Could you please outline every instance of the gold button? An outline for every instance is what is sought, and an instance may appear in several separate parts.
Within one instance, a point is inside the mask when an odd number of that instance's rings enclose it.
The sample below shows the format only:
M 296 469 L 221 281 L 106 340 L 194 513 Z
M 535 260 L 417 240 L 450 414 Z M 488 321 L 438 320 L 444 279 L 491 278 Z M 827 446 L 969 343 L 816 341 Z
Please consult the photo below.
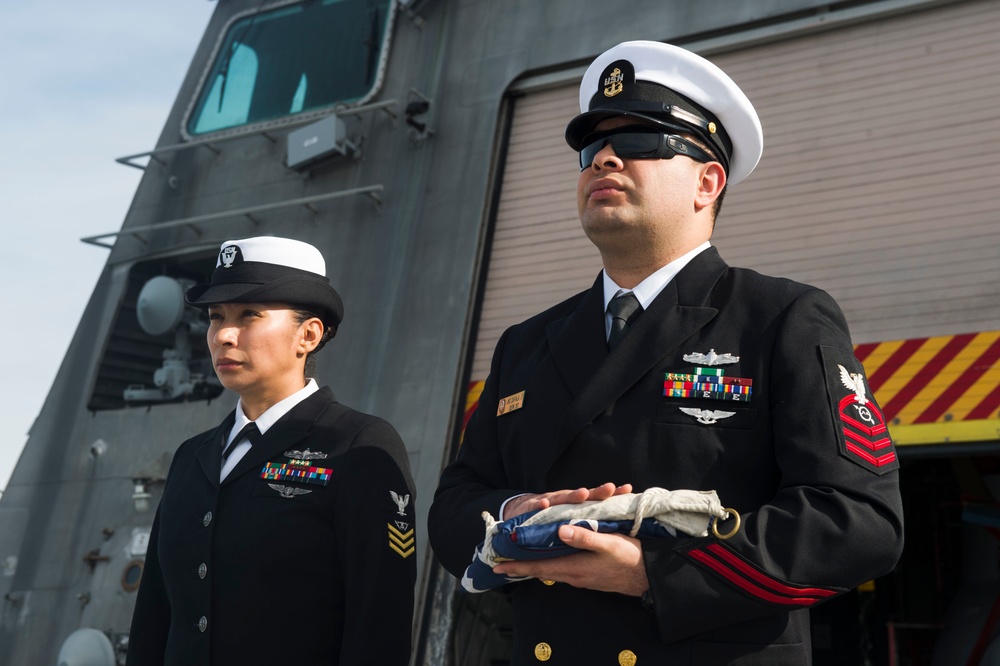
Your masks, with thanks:
M 534 655 L 538 661 L 547 661 L 551 658 L 552 650 L 548 643 L 540 642 L 534 647 Z
M 555 581 L 550 579 L 541 579 L 542 583 L 547 586 L 551 586 L 555 584 Z
M 637 657 L 633 651 L 627 649 L 620 652 L 618 656 L 618 662 L 620 666 L 634 666 L 637 662 Z

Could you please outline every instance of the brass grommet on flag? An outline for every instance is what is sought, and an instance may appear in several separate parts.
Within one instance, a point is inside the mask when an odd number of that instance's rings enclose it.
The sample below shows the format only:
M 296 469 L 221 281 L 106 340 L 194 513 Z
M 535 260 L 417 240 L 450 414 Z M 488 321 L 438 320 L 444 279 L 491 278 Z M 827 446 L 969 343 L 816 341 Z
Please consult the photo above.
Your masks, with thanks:
M 739 513 L 733 509 L 727 508 L 726 512 L 735 518 L 735 525 L 732 530 L 724 534 L 719 532 L 718 527 L 718 519 L 713 517 L 711 522 L 712 532 L 716 537 L 722 540 L 726 540 L 732 537 L 739 531 L 741 524 L 741 517 Z

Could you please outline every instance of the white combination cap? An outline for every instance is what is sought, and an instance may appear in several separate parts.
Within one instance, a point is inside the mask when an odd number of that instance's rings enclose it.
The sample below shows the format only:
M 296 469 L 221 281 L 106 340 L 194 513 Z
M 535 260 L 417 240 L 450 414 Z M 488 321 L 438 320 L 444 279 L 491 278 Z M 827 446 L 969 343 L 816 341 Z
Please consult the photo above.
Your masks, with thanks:
M 216 266 L 209 283 L 196 285 L 187 291 L 185 297 L 189 304 L 199 306 L 226 303 L 283 303 L 312 310 L 323 319 L 325 325 L 335 330 L 343 318 L 343 302 L 326 277 L 325 261 L 320 251 L 309 243 L 287 238 L 265 236 L 225 242 L 221 245 Z
M 579 92 L 580 114 L 570 121 L 566 131 L 566 142 L 577 151 L 599 122 L 612 116 L 630 116 L 653 122 L 673 131 L 692 133 L 706 143 L 726 169 L 729 184 L 736 184 L 748 176 L 759 162 L 763 148 L 763 134 L 759 118 L 751 102 L 733 80 L 715 64 L 700 56 L 678 46 L 652 41 L 629 41 L 613 47 L 596 58 L 584 74 Z

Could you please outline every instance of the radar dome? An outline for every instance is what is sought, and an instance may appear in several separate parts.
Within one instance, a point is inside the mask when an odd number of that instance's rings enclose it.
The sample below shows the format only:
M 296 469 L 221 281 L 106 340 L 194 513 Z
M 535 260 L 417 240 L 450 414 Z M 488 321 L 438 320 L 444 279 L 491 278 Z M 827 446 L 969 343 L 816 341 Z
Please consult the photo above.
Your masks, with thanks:
M 116 666 L 116 660 L 113 647 L 107 636 L 99 630 L 91 628 L 83 628 L 75 631 L 67 637 L 60 649 L 57 662 L 58 666 Z
M 181 322 L 185 307 L 183 286 L 176 280 L 166 276 L 156 276 L 147 281 L 140 292 L 137 303 L 137 317 L 143 330 L 150 335 L 161 335 L 172 331 Z

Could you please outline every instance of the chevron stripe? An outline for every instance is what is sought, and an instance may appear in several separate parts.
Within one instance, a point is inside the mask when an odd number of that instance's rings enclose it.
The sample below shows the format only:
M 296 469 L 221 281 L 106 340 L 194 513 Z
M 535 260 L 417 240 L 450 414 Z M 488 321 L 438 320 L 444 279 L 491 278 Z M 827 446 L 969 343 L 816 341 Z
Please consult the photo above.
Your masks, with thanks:
M 400 530 L 389 522 L 387 525 L 390 537 L 395 537 L 397 541 L 401 542 L 412 537 L 414 533 L 414 529 L 412 528 L 404 532 Z
M 408 537 L 410 538 L 402 539 L 391 533 L 388 535 L 390 541 L 405 549 L 414 544 L 415 540 L 413 536 Z
M 805 587 L 790 585 L 768 575 L 741 558 L 736 553 L 715 542 L 703 549 L 688 551 L 688 556 L 702 564 L 731 584 L 762 601 L 775 604 L 799 606 L 810 606 L 822 600 L 836 595 L 839 591 L 829 588 Z
M 401 556 L 405 559 L 411 555 L 415 552 L 415 546 L 412 546 L 404 550 L 394 544 L 395 543 L 390 542 L 389 544 L 390 548 Z
M 404 532 L 401 531 L 392 524 L 387 524 L 388 530 L 389 547 L 402 557 L 405 558 L 411 555 L 415 552 L 415 530 L 412 528 Z

